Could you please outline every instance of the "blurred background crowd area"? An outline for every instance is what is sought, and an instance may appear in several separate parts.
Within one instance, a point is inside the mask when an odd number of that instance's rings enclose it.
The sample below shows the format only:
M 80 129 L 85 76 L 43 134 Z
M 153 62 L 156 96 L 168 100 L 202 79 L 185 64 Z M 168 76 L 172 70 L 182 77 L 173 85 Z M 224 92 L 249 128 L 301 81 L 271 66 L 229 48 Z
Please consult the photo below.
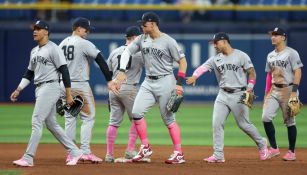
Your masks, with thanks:
M 79 16 L 83 16 L 92 20 L 110 22 L 124 22 L 135 21 L 135 19 L 140 17 L 144 11 L 141 10 L 151 5 L 165 22 L 178 22 L 189 23 L 197 21 L 223 21 L 250 22 L 255 21 L 268 22 L 272 21 L 285 23 L 292 22 L 307 22 L 307 0 L 0 0 L 1 7 L 0 12 L 0 21 L 26 20 L 41 19 L 54 22 L 61 21 L 66 21 Z M 51 7 L 46 7 L 45 4 L 61 4 L 65 6 Z M 79 5 L 79 8 L 71 9 L 66 4 Z M 37 4 L 40 4 L 31 8 L 26 5 Z M 140 5 L 135 8 L 130 7 L 134 5 Z

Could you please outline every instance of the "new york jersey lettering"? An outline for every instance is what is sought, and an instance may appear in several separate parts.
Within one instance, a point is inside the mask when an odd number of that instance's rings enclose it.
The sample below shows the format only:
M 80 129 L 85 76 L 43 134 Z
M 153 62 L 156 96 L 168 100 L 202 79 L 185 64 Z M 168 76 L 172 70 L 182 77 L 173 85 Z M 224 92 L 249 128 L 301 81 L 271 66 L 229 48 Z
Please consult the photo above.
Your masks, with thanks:
M 149 54 L 153 55 L 159 58 L 160 59 L 163 57 L 164 53 L 160 50 L 156 48 L 146 47 L 142 49 L 142 52 L 144 55 Z

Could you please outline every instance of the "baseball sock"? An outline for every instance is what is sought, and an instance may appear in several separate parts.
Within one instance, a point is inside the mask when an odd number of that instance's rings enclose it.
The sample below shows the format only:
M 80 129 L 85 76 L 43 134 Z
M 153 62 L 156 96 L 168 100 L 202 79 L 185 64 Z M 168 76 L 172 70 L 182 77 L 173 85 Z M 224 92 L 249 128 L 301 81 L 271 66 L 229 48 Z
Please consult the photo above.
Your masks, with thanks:
M 277 147 L 275 135 L 275 130 L 274 126 L 272 122 L 263 122 L 265 131 L 268 138 L 271 146 L 273 149 L 277 149 Z
M 144 117 L 138 120 L 134 120 L 135 125 L 138 135 L 140 138 L 142 145 L 145 145 L 147 148 L 148 144 L 147 129 L 145 118 Z
M 297 129 L 295 125 L 289 127 L 287 127 L 288 131 L 288 136 L 289 146 L 289 150 L 290 150 L 294 153 L 296 141 L 297 133 Z
M 180 134 L 180 129 L 177 123 L 178 122 L 173 122 L 172 124 L 168 125 L 169 134 L 170 134 L 173 144 L 174 148 L 174 150 L 179 152 L 182 153 L 181 145 Z
M 117 133 L 117 127 L 110 125 L 109 125 L 107 129 L 107 154 L 114 156 L 113 155 L 114 145 Z
M 131 122 L 131 126 L 129 132 L 129 138 L 127 147 L 127 151 L 134 151 L 135 147 L 136 140 L 137 138 L 137 132 L 136 127 L 134 122 Z

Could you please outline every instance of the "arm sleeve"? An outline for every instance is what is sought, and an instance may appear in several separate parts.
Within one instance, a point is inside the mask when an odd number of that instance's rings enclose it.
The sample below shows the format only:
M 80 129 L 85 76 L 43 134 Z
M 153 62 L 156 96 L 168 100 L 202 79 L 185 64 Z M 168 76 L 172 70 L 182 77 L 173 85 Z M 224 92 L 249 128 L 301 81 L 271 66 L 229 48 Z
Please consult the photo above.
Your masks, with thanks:
M 268 72 L 266 78 L 266 79 L 265 93 L 268 93 L 270 90 L 272 86 L 272 76 L 271 72 Z
M 34 71 L 32 71 L 28 69 L 26 69 L 28 70 L 24 73 L 23 78 L 25 78 L 29 80 L 30 81 L 33 79 L 34 75 Z
M 194 77 L 198 78 L 202 75 L 208 71 L 208 69 L 202 65 L 200 66 L 194 71 L 193 76 L 196 76 Z
M 64 83 L 65 88 L 67 88 L 71 87 L 71 84 L 69 72 L 66 64 L 61 66 L 58 68 L 59 71 L 62 75 L 63 85 Z
M 98 53 L 98 54 L 95 60 L 98 65 L 99 65 L 100 69 L 104 75 L 106 80 L 109 81 L 113 80 L 112 79 L 112 74 L 111 74 L 108 66 L 103 57 L 101 53 Z

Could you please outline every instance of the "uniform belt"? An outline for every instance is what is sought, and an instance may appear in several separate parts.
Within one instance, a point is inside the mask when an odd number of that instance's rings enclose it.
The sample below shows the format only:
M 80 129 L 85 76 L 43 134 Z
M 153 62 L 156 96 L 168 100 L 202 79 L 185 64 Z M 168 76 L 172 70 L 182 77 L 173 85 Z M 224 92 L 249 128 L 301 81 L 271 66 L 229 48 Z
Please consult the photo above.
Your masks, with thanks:
M 124 85 L 137 86 L 138 84 L 139 83 L 136 83 L 132 84 L 124 84 Z
M 283 88 L 293 85 L 293 83 L 287 84 L 275 84 L 274 82 L 274 86 L 278 87 L 279 88 Z
M 153 80 L 157 80 L 164 77 L 168 75 L 169 74 L 165 75 L 153 76 L 146 76 L 150 79 Z
M 243 88 L 232 89 L 226 88 L 222 88 L 225 92 L 229 93 L 233 93 L 243 91 L 247 90 L 246 89 L 246 87 L 241 87 Z
M 60 80 L 50 80 L 48 81 L 40 82 L 36 84 L 35 83 L 36 87 L 40 87 L 41 85 L 49 83 L 57 82 Z

